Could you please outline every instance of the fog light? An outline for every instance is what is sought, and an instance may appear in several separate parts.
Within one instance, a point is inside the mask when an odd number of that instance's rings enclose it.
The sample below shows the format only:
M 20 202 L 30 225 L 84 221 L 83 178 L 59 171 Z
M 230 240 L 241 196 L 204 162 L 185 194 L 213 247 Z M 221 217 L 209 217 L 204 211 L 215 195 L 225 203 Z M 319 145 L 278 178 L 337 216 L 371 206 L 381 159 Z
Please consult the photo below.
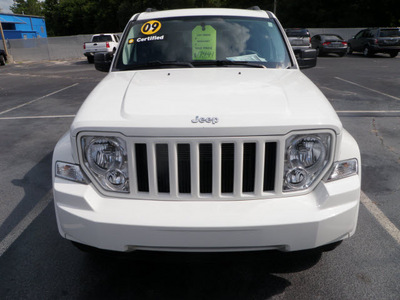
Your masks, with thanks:
M 296 169 L 289 170 L 286 175 L 286 177 L 285 184 L 290 188 L 296 189 L 300 187 L 304 186 L 307 179 L 307 171 L 304 169 L 300 168 L 296 168 Z
M 119 170 L 113 170 L 107 173 L 107 179 L 112 185 L 121 186 L 125 185 L 127 181 L 127 180 L 124 174 Z

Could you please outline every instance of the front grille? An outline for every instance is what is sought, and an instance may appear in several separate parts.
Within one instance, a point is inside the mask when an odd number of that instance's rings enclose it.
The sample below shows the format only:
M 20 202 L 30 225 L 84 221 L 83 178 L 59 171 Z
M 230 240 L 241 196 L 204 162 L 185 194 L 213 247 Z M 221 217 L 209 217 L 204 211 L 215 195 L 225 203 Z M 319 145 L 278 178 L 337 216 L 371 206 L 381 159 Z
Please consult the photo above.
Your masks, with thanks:
M 265 193 L 272 193 L 275 189 L 277 146 L 277 141 L 254 140 L 214 141 L 207 140 L 192 141 L 168 140 L 159 141 L 151 139 L 133 145 L 134 154 L 133 175 L 131 179 L 131 195 L 139 198 L 186 199 L 199 199 L 203 198 L 222 199 L 239 199 L 245 196 L 259 196 Z

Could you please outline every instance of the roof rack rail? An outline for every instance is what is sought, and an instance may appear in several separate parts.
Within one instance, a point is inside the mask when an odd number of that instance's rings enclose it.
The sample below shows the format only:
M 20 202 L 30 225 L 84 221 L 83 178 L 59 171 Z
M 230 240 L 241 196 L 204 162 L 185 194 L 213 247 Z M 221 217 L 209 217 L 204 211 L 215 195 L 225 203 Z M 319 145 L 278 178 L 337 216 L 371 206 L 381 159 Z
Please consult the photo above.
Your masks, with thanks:
M 259 6 L 253 6 L 246 9 L 253 10 L 261 10 Z
M 154 12 L 158 10 L 153 8 L 152 8 L 148 8 L 144 11 L 147 12 Z

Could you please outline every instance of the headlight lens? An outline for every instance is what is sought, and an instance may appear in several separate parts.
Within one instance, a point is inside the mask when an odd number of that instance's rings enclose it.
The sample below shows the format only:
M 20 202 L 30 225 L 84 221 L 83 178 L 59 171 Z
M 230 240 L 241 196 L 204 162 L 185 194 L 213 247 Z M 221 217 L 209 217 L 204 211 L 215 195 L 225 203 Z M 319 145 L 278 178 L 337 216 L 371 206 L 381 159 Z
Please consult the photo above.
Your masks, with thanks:
M 106 191 L 129 192 L 129 178 L 127 154 L 125 141 L 120 138 L 114 137 L 85 137 L 82 138 L 82 145 L 84 161 L 85 166 L 86 166 L 91 174 L 95 177 L 97 181 Z
M 306 189 L 311 186 L 324 169 L 328 163 L 330 158 L 331 140 L 331 135 L 327 133 L 319 133 L 321 134 L 303 135 L 296 135 L 289 138 L 286 142 L 286 151 L 284 177 L 284 182 L 283 191 L 293 191 Z

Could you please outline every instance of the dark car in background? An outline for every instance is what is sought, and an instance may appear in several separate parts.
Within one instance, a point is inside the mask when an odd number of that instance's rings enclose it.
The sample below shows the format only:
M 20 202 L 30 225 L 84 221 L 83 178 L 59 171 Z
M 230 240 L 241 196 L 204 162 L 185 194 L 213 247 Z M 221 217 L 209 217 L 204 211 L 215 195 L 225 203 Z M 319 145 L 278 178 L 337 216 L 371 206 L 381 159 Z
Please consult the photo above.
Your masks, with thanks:
M 293 50 L 311 48 L 311 39 L 309 30 L 304 28 L 287 28 L 289 29 L 285 29 L 286 34 L 293 49 Z
M 340 55 L 338 56 L 343 56 L 346 54 L 348 45 L 346 41 L 340 36 L 335 34 L 320 34 L 316 35 L 311 38 L 311 42 L 312 48 L 316 49 L 318 55 L 320 56 L 325 54 L 334 53 Z
M 5 65 L 7 60 L 7 56 L 5 51 L 0 49 L 0 65 Z
M 366 56 L 370 57 L 377 53 L 386 53 L 390 55 L 391 58 L 396 57 L 400 50 L 400 28 L 371 28 L 362 30 L 359 32 L 352 38 L 348 40 L 348 53 L 350 54 L 354 51 L 362 52 Z

